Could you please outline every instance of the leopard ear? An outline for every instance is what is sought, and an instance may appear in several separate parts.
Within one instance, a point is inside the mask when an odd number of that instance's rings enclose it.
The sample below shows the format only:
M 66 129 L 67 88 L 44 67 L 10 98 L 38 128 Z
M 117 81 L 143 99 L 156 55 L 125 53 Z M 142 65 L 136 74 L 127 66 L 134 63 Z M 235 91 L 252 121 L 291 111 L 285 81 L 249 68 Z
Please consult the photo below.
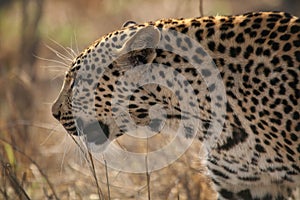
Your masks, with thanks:
M 139 50 L 155 48 L 157 47 L 160 40 L 160 33 L 158 29 L 152 26 L 147 26 L 147 27 L 140 29 L 127 41 L 126 41 L 121 50 L 123 53 L 132 51 Z
M 160 40 L 160 33 L 158 29 L 152 26 L 149 26 L 138 30 L 133 36 L 126 41 L 122 47 L 118 51 L 118 57 L 117 61 L 118 65 L 120 65 L 135 66 L 152 62 L 156 56 L 156 52 L 155 48 L 157 47 Z

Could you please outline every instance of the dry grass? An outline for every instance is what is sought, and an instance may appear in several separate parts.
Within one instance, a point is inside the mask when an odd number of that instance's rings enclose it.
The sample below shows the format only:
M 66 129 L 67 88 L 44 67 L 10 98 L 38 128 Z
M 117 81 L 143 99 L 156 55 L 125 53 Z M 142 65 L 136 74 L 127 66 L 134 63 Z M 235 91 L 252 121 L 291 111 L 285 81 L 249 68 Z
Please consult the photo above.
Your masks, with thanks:
M 116 0 L 65 1 L 33 0 L 2 0 L 0 4 L 0 112 L 0 199 L 204 199 L 215 199 L 215 194 L 211 188 L 210 182 L 206 176 L 204 166 L 200 164 L 200 155 L 197 142 L 179 159 L 171 165 L 158 171 L 140 174 L 125 173 L 108 168 L 95 159 L 88 153 L 80 149 L 51 116 L 50 106 L 58 92 L 62 82 L 66 59 L 61 60 L 45 46 L 48 45 L 71 58 L 60 46 L 50 40 L 53 39 L 63 46 L 72 48 L 76 53 L 88 45 L 101 35 L 119 28 L 126 20 L 134 20 L 139 22 L 170 17 L 191 17 L 199 15 L 199 7 L 198 0 L 186 0 L 184 4 L 179 0 L 162 0 L 144 1 L 132 0 L 128 1 Z M 215 1 L 203 1 L 204 15 L 239 13 L 252 10 L 273 9 L 280 10 L 282 5 L 286 10 L 290 9 L 279 0 L 269 5 L 269 1 L 263 1 L 254 4 L 244 2 L 242 8 L 237 0 L 228 2 L 217 0 Z M 143 143 L 130 142 L 127 137 L 119 140 L 128 150 L 136 150 L 145 151 Z

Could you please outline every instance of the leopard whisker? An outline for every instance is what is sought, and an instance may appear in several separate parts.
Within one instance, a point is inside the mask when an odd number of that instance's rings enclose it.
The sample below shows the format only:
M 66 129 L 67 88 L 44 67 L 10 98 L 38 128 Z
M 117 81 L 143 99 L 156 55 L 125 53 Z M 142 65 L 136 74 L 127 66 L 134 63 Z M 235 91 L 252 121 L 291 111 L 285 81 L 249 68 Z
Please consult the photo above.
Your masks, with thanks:
M 68 139 L 66 138 L 68 138 L 68 134 L 65 134 L 65 136 L 63 140 L 64 146 L 65 147 L 64 150 L 62 157 L 62 159 L 60 165 L 60 172 L 62 175 L 62 173 L 64 162 L 68 151 L 69 152 L 71 148 L 71 146 Z
M 60 55 L 64 57 L 61 59 L 66 59 L 70 61 L 72 61 L 76 58 L 76 54 L 72 54 L 73 50 L 71 51 L 70 52 L 70 47 L 68 48 L 65 47 L 60 44 L 56 41 L 52 39 L 49 40 L 51 41 L 56 45 L 61 48 L 61 49 L 67 53 L 67 55 L 65 55 L 59 52 L 48 45 L 45 46 L 51 50 L 51 51 L 54 50 L 53 52 L 55 53 L 58 52 L 59 54 Z M 69 56 L 71 57 L 68 57 Z
M 69 68 L 69 64 L 68 64 L 64 62 L 53 59 L 51 59 L 40 57 L 36 55 L 34 55 L 35 57 L 43 61 L 45 61 L 55 63 L 65 67 L 65 69 L 68 69 Z
M 45 45 L 49 50 L 53 52 L 56 56 L 62 60 L 63 60 L 66 65 L 68 65 L 70 64 L 68 63 L 73 61 L 73 59 L 61 53 L 50 46 L 49 45 Z M 68 53 L 72 58 L 72 56 L 68 51 Z M 65 51 L 67 51 L 66 49 Z
M 75 32 L 74 33 L 74 41 L 76 49 L 76 50 L 75 52 L 73 48 L 70 49 L 75 53 L 75 57 L 77 57 L 77 55 L 81 52 L 79 50 L 77 36 Z M 72 47 L 72 43 L 71 43 L 71 47 Z M 72 42 L 73 40 L 70 41 Z

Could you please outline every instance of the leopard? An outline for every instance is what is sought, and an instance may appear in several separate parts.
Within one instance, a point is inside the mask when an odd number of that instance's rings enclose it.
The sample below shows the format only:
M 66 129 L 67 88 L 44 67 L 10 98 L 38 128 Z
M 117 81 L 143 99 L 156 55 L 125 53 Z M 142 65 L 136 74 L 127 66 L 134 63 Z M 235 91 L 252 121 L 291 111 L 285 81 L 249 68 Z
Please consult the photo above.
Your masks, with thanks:
M 144 127 L 145 132 L 160 134 L 174 134 L 178 130 L 182 140 L 196 139 L 203 143 L 207 151 L 205 164 L 219 199 L 274 199 L 278 200 L 292 198 L 295 190 L 300 186 L 300 18 L 278 10 L 271 12 L 254 12 L 237 15 L 219 16 L 208 16 L 192 18 L 164 19 L 142 23 L 128 21 L 120 29 L 104 35 L 87 48 L 74 59 L 66 73 L 62 88 L 52 107 L 52 113 L 70 135 L 84 137 L 90 147 L 99 147 L 106 149 L 110 142 L 128 133 L 133 134 L 136 127 Z

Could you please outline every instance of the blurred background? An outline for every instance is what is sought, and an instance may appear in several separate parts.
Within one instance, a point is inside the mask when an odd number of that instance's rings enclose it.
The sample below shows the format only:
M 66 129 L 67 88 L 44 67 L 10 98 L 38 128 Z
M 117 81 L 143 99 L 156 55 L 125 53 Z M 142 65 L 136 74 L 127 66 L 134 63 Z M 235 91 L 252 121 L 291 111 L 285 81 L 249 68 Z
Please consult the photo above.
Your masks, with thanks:
M 66 133 L 58 122 L 51 117 L 51 104 L 58 94 L 64 77 L 64 73 L 74 56 L 102 35 L 120 28 L 124 22 L 130 20 L 141 22 L 165 18 L 188 17 L 200 16 L 199 5 L 199 0 L 91 0 L 87 1 L 79 0 L 0 0 L 0 170 L 0 199 L 99 199 L 99 197 L 107 199 L 180 199 L 214 199 L 215 195 L 205 174 L 204 169 L 199 160 L 199 155 L 190 150 L 176 162 L 170 166 L 157 172 L 150 173 L 147 180 L 147 174 L 127 174 L 109 169 L 105 170 L 105 166 L 95 162 L 96 180 L 91 170 L 91 166 L 74 142 Z M 203 15 L 225 15 L 256 11 L 282 10 L 300 16 L 300 0 L 268 0 L 252 1 L 230 0 L 203 0 Z M 136 149 L 136 145 L 128 143 L 126 147 Z

